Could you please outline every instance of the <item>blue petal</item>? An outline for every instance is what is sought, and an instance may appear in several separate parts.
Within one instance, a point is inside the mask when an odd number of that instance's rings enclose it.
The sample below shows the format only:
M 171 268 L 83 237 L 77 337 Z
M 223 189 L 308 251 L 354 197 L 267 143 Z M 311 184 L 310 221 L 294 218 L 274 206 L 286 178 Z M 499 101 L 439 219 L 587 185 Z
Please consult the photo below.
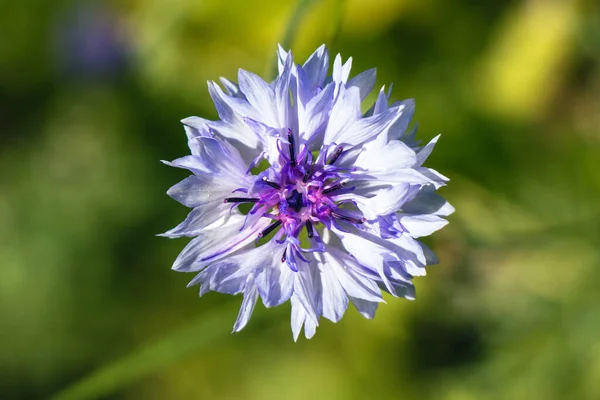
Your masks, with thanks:
M 255 117 L 255 112 L 251 105 L 245 100 L 237 97 L 227 96 L 216 83 L 208 81 L 209 93 L 215 105 L 220 119 L 229 123 L 234 123 L 242 117 L 247 116 Z M 239 87 L 243 90 L 242 86 Z
M 198 142 L 194 139 L 198 137 L 210 137 L 212 136 L 208 125 L 208 121 L 198 117 L 189 117 L 182 120 L 181 121 L 184 126 L 185 131 L 188 138 L 188 145 L 193 155 L 197 154 L 197 148 Z
M 341 144 L 337 139 L 346 131 L 357 121 L 361 118 L 360 94 L 358 88 L 351 88 L 347 90 L 342 88 L 333 105 L 330 116 L 328 125 L 324 136 L 323 145 L 327 146 L 334 142 Z
M 262 153 L 263 147 L 257 136 L 248 127 L 241 117 L 233 123 L 222 121 L 210 121 L 210 130 L 217 136 L 226 140 L 229 145 L 235 149 L 241 156 L 245 165 L 247 165 Z
M 372 90 L 375 84 L 376 78 L 376 67 L 371 69 L 367 70 L 360 73 L 348 81 L 346 87 L 356 87 L 359 89 L 361 101 L 365 99 Z
M 352 124 L 346 129 L 340 131 L 332 138 L 330 140 L 339 144 L 348 144 L 352 146 L 359 145 L 377 136 L 385 133 L 393 123 L 401 117 L 402 113 L 402 107 L 393 107 L 380 114 L 365 118 L 361 118 Z
M 283 71 L 285 63 L 287 58 L 290 54 L 279 44 L 278 43 L 277 48 L 278 71 L 279 75 L 281 75 Z
M 198 233 L 198 237 L 192 240 L 183 250 L 176 259 L 172 269 L 184 272 L 197 271 L 206 267 L 210 262 L 214 262 L 253 242 L 256 238 L 258 233 L 268 227 L 269 221 L 263 220 L 258 221 L 254 226 L 246 227 L 241 233 L 239 230 L 243 223 L 245 216 L 241 215 L 232 215 L 221 225 L 213 228 L 204 230 Z
M 433 150 L 437 141 L 441 135 L 438 135 L 432 139 L 429 143 L 417 152 L 417 165 L 422 166 Z
M 350 297 L 350 300 L 352 303 L 362 316 L 368 319 L 373 319 L 377 310 L 378 304 L 379 303 L 366 301 L 361 299 Z
M 313 276 L 309 264 L 303 263 L 298 263 L 299 267 L 297 272 L 295 273 L 294 288 L 294 292 L 300 302 L 304 308 L 308 316 L 314 323 L 318 325 L 317 307 L 315 299 L 316 298 L 314 288 Z
M 224 204 L 222 200 L 219 199 L 214 201 L 210 201 L 195 208 L 189 213 L 185 220 L 176 227 L 158 236 L 162 236 L 172 238 L 176 238 L 184 236 L 197 236 L 201 230 L 209 226 L 223 217 L 228 216 L 230 205 L 228 204 Z
M 383 86 L 380 91 L 378 95 L 378 97 L 373 107 L 373 114 L 379 114 L 383 112 L 388 109 L 389 92 L 389 90 L 387 94 L 385 91 L 385 86 Z M 391 90 L 391 86 L 390 84 L 390 88 Z
M 322 87 L 326 77 L 329 67 L 329 54 L 325 45 L 321 45 L 307 60 L 303 65 L 302 68 L 306 75 L 308 85 L 313 90 L 318 87 Z
M 280 124 L 272 126 L 283 127 L 289 129 L 294 133 L 298 134 L 297 83 L 294 72 L 296 67 L 293 63 L 293 59 L 290 53 L 284 65 L 284 69 L 281 74 L 277 79 L 275 83 L 275 120 Z
M 383 302 L 380 291 L 374 281 L 374 275 L 368 276 L 354 258 L 343 252 L 339 249 L 329 246 L 327 250 L 329 253 L 326 258 L 328 262 L 327 267 L 331 266 L 331 268 L 334 272 L 341 285 L 349 296 L 375 302 Z
M 355 230 L 351 233 L 346 233 L 335 230 L 334 231 L 340 238 L 347 251 L 362 265 L 376 271 L 387 289 L 392 295 L 397 296 L 386 267 L 397 267 L 397 264 L 407 269 L 407 272 L 413 275 L 417 274 L 421 275 L 424 274 L 425 257 L 421 248 L 412 238 L 403 235 L 398 238 L 392 239 L 384 239 L 373 233 L 362 230 Z
M 244 95 L 237 84 L 223 77 L 220 77 L 219 79 L 227 91 L 230 96 L 235 97 L 242 99 L 246 99 Z
M 201 292 L 202 294 L 210 290 L 228 294 L 237 294 L 243 292 L 248 275 L 252 273 L 252 269 L 242 269 L 240 265 L 229 258 L 218 263 L 214 264 L 200 272 L 188 286 L 199 283 L 201 286 Z
M 192 171 L 199 171 L 203 173 L 219 173 L 236 178 L 243 179 L 246 167 L 238 152 L 232 147 L 226 147 L 227 144 L 215 139 L 208 137 L 196 137 L 193 141 L 197 142 L 196 151 L 196 155 L 186 156 L 178 159 L 168 164 L 176 167 L 188 169 Z
M 214 195 L 205 190 L 204 189 L 211 179 L 207 177 L 190 176 L 170 188 L 167 192 L 168 195 L 180 203 L 188 207 L 196 207 L 207 202 Z
M 345 289 L 340 282 L 336 269 L 335 271 L 331 266 L 332 264 L 319 263 L 320 279 L 322 287 L 322 310 L 323 316 L 333 322 L 337 322 L 341 319 L 347 308 L 348 300 Z
M 402 107 L 402 114 L 400 118 L 390 127 L 388 135 L 389 140 L 398 139 L 404 136 L 406 132 L 414 114 L 415 110 L 415 103 L 414 99 L 408 99 L 393 104 L 394 107 Z
M 261 247 L 261 253 L 256 259 L 257 265 L 261 267 L 262 271 L 257 278 L 257 284 L 263 303 L 266 307 L 274 307 L 279 305 L 288 300 L 292 294 L 294 278 L 295 273 L 290 270 L 285 263 L 281 263 L 281 257 L 286 246 L 276 244 L 276 241 L 272 241 Z
M 273 88 L 261 78 L 255 74 L 240 69 L 238 75 L 239 87 L 246 97 L 251 106 L 256 110 L 254 115 L 242 115 L 252 117 L 257 120 L 261 120 L 269 126 L 278 127 L 278 118 L 275 106 L 275 93 Z M 260 115 L 261 118 L 256 118 Z
M 328 122 L 330 113 L 333 103 L 334 84 L 328 84 L 321 92 L 310 100 L 306 106 L 303 121 L 304 123 L 302 136 L 306 144 L 313 144 L 312 148 L 318 149 L 320 146 L 322 141 L 322 137 Z

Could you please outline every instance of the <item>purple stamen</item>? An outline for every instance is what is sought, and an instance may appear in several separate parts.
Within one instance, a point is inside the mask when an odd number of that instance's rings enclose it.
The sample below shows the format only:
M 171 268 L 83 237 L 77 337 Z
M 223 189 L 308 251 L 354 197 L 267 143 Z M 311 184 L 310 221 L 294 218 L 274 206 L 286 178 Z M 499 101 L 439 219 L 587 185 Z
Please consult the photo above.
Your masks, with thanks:
M 356 224 L 363 224 L 366 220 L 366 218 L 356 218 L 343 215 L 336 212 L 332 212 L 332 215 L 337 218 L 342 220 Z
M 285 248 L 283 254 L 281 258 L 281 262 L 284 263 L 286 260 L 287 248 L 286 246 L 286 250 Z
M 345 187 L 346 183 L 342 182 L 343 183 L 340 183 L 325 189 L 322 192 L 322 194 L 325 194 L 336 191 Z
M 282 220 L 278 220 L 272 224 L 264 230 L 258 234 L 258 237 L 261 238 L 267 236 L 274 230 L 282 224 Z
M 305 173 L 303 177 L 303 182 L 305 183 L 307 182 L 309 178 L 312 173 L 313 168 L 314 164 L 312 162 L 308 168 L 307 168 Z
M 348 178 L 342 175 L 344 169 L 333 165 L 343 153 L 343 147 L 333 143 L 314 161 L 312 155 L 304 145 L 297 151 L 294 134 L 291 129 L 287 129 L 287 152 L 283 145 L 286 141 L 282 139 L 276 142 L 280 155 L 281 170 L 269 175 L 261 173 L 260 182 L 267 186 L 260 187 L 261 193 L 255 198 L 229 197 L 223 201 L 227 203 L 258 203 L 249 211 L 248 215 L 253 215 L 260 212 L 260 216 L 272 219 L 269 225 L 258 234 L 258 238 L 265 238 L 282 227 L 282 231 L 276 234 L 274 240 L 280 244 L 287 243 L 292 246 L 282 253 L 281 261 L 293 264 L 295 258 L 303 259 L 300 254 L 296 254 L 300 248 L 298 236 L 302 229 L 306 229 L 308 237 L 311 241 L 319 240 L 319 235 L 314 226 L 315 221 L 321 222 L 328 228 L 343 221 L 355 225 L 363 224 L 364 220 L 354 214 L 348 215 L 337 207 L 344 201 L 344 192 L 354 189 L 346 187 Z M 316 246 L 313 251 L 322 251 L 322 246 Z
M 338 146 L 335 151 L 331 159 L 327 164 L 331 165 L 335 163 L 335 162 L 339 157 L 343 151 L 343 147 L 342 146 Z
M 308 238 L 313 238 L 314 235 L 312 222 L 309 220 L 307 220 L 305 224 L 307 232 Z
M 245 198 L 233 197 L 229 197 L 231 198 L 226 198 L 222 201 L 225 203 L 255 203 L 259 201 L 261 199 L 255 198 Z
M 277 190 L 280 190 L 281 188 L 281 186 L 274 182 L 268 181 L 266 177 L 263 177 L 262 180 L 262 182 L 271 187 Z
M 288 129 L 287 135 L 288 137 L 289 147 L 290 163 L 292 167 L 296 166 L 295 151 L 295 143 L 293 135 L 291 129 Z

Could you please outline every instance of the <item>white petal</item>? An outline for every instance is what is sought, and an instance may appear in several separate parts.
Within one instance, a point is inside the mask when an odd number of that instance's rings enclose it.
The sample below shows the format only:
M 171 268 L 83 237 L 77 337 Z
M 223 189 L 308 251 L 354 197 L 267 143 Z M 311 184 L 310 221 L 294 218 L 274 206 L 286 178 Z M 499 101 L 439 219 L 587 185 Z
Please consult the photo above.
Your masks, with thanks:
M 327 127 L 324 138 L 324 145 L 328 145 L 334 142 L 341 144 L 341 142 L 337 142 L 337 138 L 352 125 L 361 118 L 360 97 L 359 89 L 355 88 L 346 89 L 342 88 L 332 108 L 328 126 Z
M 390 292 L 394 295 L 394 288 L 385 273 L 385 258 L 390 258 L 395 257 L 389 248 L 370 241 L 357 234 L 347 234 L 341 235 L 340 231 L 333 231 L 340 236 L 343 244 L 347 251 L 362 265 L 376 271 Z M 383 238 L 379 241 L 383 242 Z
M 201 171 L 208 173 L 215 173 L 229 176 L 234 179 L 243 179 L 245 175 L 245 171 L 246 167 L 238 152 L 229 150 L 236 150 L 226 146 L 226 144 L 210 137 L 197 137 L 191 140 L 197 142 L 196 151 L 196 155 L 188 156 L 183 157 L 172 162 L 173 166 Z
M 373 277 L 368 277 L 365 273 L 363 267 L 358 264 L 355 259 L 338 249 L 332 246 L 328 246 L 326 256 L 327 263 L 324 268 L 329 268 L 334 272 L 342 287 L 349 296 L 363 299 L 374 302 L 383 302 L 380 291 L 377 285 L 373 280 Z
M 432 183 L 436 189 L 440 187 L 445 185 L 449 180 L 448 178 L 437 171 L 433 169 L 429 168 L 422 167 L 418 167 L 414 170 L 430 179 Z
M 279 43 L 278 46 L 277 52 L 278 66 L 278 72 L 280 75 L 283 71 L 286 60 L 289 54 Z
M 396 212 L 405 202 L 410 192 L 411 185 L 403 183 L 397 184 L 387 188 L 378 190 L 374 197 L 368 199 L 361 204 L 368 210 L 370 215 L 366 215 L 368 219 L 372 219 L 372 215 L 387 215 Z
M 402 250 L 400 258 L 406 271 L 413 276 L 426 276 L 426 271 L 425 267 L 427 264 L 427 260 L 423 248 L 419 242 L 407 234 L 404 234 L 396 238 L 388 240 Z
M 265 264 L 265 262 L 272 262 L 272 252 L 264 247 L 272 249 L 283 246 L 270 242 L 266 245 L 254 248 L 245 249 L 227 257 L 216 257 L 207 262 L 213 263 L 201 272 L 190 282 L 188 286 L 194 285 L 200 283 L 203 288 L 201 293 L 211 290 L 226 293 L 233 294 L 238 293 L 244 289 L 244 285 L 250 275 L 257 278 L 254 281 L 260 295 L 261 289 L 259 284 L 260 276 L 265 269 L 272 267 Z M 256 238 L 255 234 L 252 238 Z
M 249 320 L 253 312 L 256 302 L 258 295 L 258 291 L 255 284 L 252 281 L 253 277 L 249 274 L 245 287 L 244 295 L 241 307 L 240 308 L 239 313 L 233 328 L 233 332 L 237 332 L 241 330 L 245 327 Z
M 293 295 L 290 300 L 291 304 L 291 327 L 293 335 L 294 341 L 297 341 L 301 330 L 306 318 L 306 313 L 303 306 L 298 299 L 296 295 Z
M 267 244 L 260 247 L 262 254 L 256 259 L 256 263 L 260 265 L 262 271 L 257 279 L 257 283 L 263 303 L 266 307 L 274 307 L 283 303 L 289 299 L 293 292 L 294 272 L 290 270 L 286 263 L 280 262 L 285 246 L 280 245 L 273 241 Z
M 304 327 L 305 335 L 306 339 L 310 339 L 314 336 L 316 332 L 316 328 L 319 324 L 310 318 L 306 318 L 305 320 Z
M 275 120 L 277 124 L 271 126 L 284 128 L 285 130 L 290 129 L 298 135 L 298 113 L 297 88 L 295 74 L 296 67 L 293 62 L 293 59 L 290 53 L 287 59 L 282 72 L 275 82 L 274 100 L 275 114 Z
M 401 224 L 406 228 L 412 237 L 417 238 L 429 235 L 445 226 L 449 222 L 446 220 L 433 214 L 411 215 L 404 215 L 400 214 L 399 216 Z
M 335 136 L 328 138 L 326 133 L 326 144 L 333 142 L 340 144 L 347 144 L 354 146 L 361 144 L 379 135 L 385 134 L 391 125 L 402 115 L 402 108 L 390 108 L 383 113 L 364 118 L 360 118 L 350 125 L 345 129 L 339 130 Z M 346 93 L 355 91 L 358 88 L 349 88 Z M 329 138 L 330 142 L 327 141 Z
M 197 150 L 198 142 L 194 139 L 198 137 L 210 137 L 211 135 L 210 129 L 208 125 L 208 121 L 204 119 L 197 117 L 191 117 L 181 120 L 181 121 L 184 126 L 185 131 L 188 138 L 188 145 L 193 155 L 197 155 Z
M 423 168 L 415 169 L 410 168 L 408 169 L 400 169 L 386 172 L 356 171 L 351 173 L 352 181 L 358 181 L 362 180 L 371 181 L 373 185 L 381 186 L 386 185 L 392 185 L 406 183 L 413 185 L 433 185 L 436 189 L 444 185 L 444 181 L 439 177 L 426 172 Z
M 322 312 L 324 317 L 334 322 L 338 322 L 342 317 L 348 305 L 348 300 L 346 293 L 337 276 L 336 271 L 332 268 L 333 262 L 328 262 L 324 260 L 331 260 L 331 256 L 316 254 L 317 259 L 323 258 L 323 262 L 318 262 L 319 268 L 320 278 L 322 286 Z
M 421 243 L 409 235 L 404 234 L 395 238 L 389 239 L 390 242 L 406 251 L 410 253 L 408 256 L 405 253 L 406 258 L 409 258 L 420 264 L 424 265 L 426 264 L 426 260 Z
M 298 298 L 305 310 L 309 318 L 315 322 L 318 326 L 318 321 L 316 301 L 312 272 L 309 266 L 305 263 L 298 263 L 298 272 L 295 273 L 294 280 L 294 293 Z
M 315 141 L 317 137 L 322 135 L 327 125 L 329 119 L 331 108 L 333 104 L 333 95 L 335 87 L 333 83 L 330 83 L 316 96 L 312 98 L 306 106 L 302 120 L 303 124 L 299 127 L 304 143 L 313 143 L 319 147 L 321 144 L 318 139 Z
M 199 273 L 188 285 L 188 287 L 197 284 L 201 284 L 200 296 L 209 291 L 214 291 L 234 295 L 244 292 L 246 282 L 249 275 L 253 273 L 251 266 L 243 265 L 233 262 L 231 258 L 227 258 L 208 267 Z
M 297 341 L 298 338 L 303 325 L 304 325 L 305 335 L 306 338 L 309 339 L 313 337 L 316 331 L 316 328 L 318 324 L 309 317 L 303 305 L 301 300 L 295 295 L 291 296 L 291 325 L 294 341 Z
M 238 76 L 239 86 L 250 104 L 259 114 L 262 118 L 253 118 L 259 120 L 270 126 L 274 127 L 278 127 L 278 120 L 275 99 L 275 93 L 272 87 L 261 78 L 255 74 L 239 69 Z
M 349 253 L 353 255 L 360 264 L 377 272 L 390 293 L 397 296 L 394 285 L 390 280 L 388 269 L 399 262 L 401 266 L 404 266 L 411 275 L 423 275 L 425 270 L 424 265 L 426 262 L 423 250 L 417 241 L 406 235 L 390 239 L 384 239 L 375 234 L 362 230 L 353 230 L 353 232 L 342 232 L 336 229 L 332 229 L 341 240 L 344 246 Z
M 194 167 L 201 167 L 200 163 L 195 163 L 194 156 L 189 156 L 170 162 L 162 161 L 168 165 L 181 168 L 188 168 L 195 174 L 183 180 L 169 189 L 166 193 L 172 198 L 188 207 L 194 208 L 204 204 L 218 200 L 222 201 L 226 198 L 231 196 L 234 191 L 241 188 L 249 189 L 253 182 L 252 176 L 240 176 L 240 171 L 233 166 L 223 169 L 222 167 L 219 172 L 211 173 L 204 172 Z M 223 165 L 234 165 L 224 162 Z
M 259 220 L 255 225 L 246 227 L 240 233 L 240 229 L 243 225 L 245 218 L 243 215 L 233 215 L 228 218 L 226 222 L 220 226 L 199 232 L 198 236 L 189 243 L 179 255 L 175 261 L 172 269 L 183 272 L 196 271 L 203 269 L 207 264 L 220 259 L 233 252 L 253 242 L 257 237 L 258 233 L 265 229 L 269 225 L 269 221 L 265 219 Z
M 342 66 L 341 54 L 337 54 L 334 62 L 332 74 L 333 81 L 337 83 L 346 83 L 348 79 L 350 72 L 352 64 L 352 57 L 349 58 L 346 63 Z
M 213 201 L 209 201 L 193 209 L 188 215 L 185 220 L 176 227 L 158 236 L 174 238 L 185 236 L 196 236 L 203 229 L 209 226 L 215 222 L 229 216 L 230 204 L 224 204 L 222 200 L 217 199 Z
M 191 176 L 183 180 L 169 189 L 166 194 L 187 207 L 194 208 L 211 201 L 215 198 L 219 198 L 223 199 L 229 195 L 235 189 L 231 182 L 224 181 L 218 177 L 207 174 L 203 174 L 196 176 Z
M 253 117 L 255 116 L 255 111 L 251 105 L 247 100 L 226 95 L 218 85 L 214 82 L 208 81 L 208 85 L 209 93 L 214 103 L 220 119 L 229 123 L 234 123 L 241 118 L 246 116 Z
M 360 154 L 355 163 L 356 166 L 369 171 L 381 171 L 385 172 L 400 169 L 411 168 L 417 163 L 417 157 L 415 152 L 402 142 L 397 140 L 393 140 L 384 145 L 379 141 L 368 144 Z
M 243 121 L 243 117 L 256 117 L 254 110 L 246 100 L 234 97 L 228 96 L 222 91 L 220 87 L 213 82 L 209 82 L 209 91 L 221 120 L 217 121 L 207 121 L 210 131 L 217 136 L 227 140 L 238 149 L 246 164 L 247 164 L 257 157 L 262 152 L 262 147 L 257 137 L 246 125 Z M 195 126 L 192 124 L 202 122 L 203 120 L 196 117 L 191 117 L 183 121 L 186 125 Z

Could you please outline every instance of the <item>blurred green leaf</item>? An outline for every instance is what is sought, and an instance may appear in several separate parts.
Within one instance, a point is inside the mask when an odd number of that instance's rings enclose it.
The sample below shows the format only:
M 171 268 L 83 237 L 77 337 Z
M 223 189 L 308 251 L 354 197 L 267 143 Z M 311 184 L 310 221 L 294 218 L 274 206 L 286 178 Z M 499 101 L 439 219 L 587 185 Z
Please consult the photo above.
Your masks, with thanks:
M 280 44 L 284 49 L 289 50 L 293 43 L 303 18 L 315 0 L 298 0 L 292 12 L 286 25 L 284 34 Z M 277 76 L 277 60 L 278 56 L 276 52 L 275 55 L 267 66 L 268 70 L 267 77 L 273 77 Z
M 157 371 L 182 358 L 210 345 L 219 339 L 224 337 L 233 324 L 229 306 L 215 309 L 202 315 L 188 326 L 159 341 L 149 344 L 113 363 L 101 368 L 52 397 L 53 400 L 74 400 L 102 398 L 133 383 L 148 374 Z M 253 325 L 259 324 L 264 313 L 254 313 L 252 320 Z
M 331 49 L 335 48 L 341 31 L 344 15 L 346 11 L 347 7 L 348 0 L 336 0 L 332 22 L 332 26 L 328 46 Z

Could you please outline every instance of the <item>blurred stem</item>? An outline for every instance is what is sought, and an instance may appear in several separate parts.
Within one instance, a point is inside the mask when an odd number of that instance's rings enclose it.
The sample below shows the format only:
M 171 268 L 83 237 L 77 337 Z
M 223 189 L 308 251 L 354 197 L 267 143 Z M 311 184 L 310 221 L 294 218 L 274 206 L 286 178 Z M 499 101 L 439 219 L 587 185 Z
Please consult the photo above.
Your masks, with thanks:
M 347 6 L 347 0 L 337 0 L 335 5 L 334 10 L 332 25 L 328 46 L 332 50 L 337 43 L 341 30 L 343 19 Z
M 217 339 L 226 337 L 227 333 L 231 328 L 233 317 L 230 307 L 223 307 L 216 310 L 203 314 L 188 326 L 161 340 L 151 343 L 115 362 L 99 369 L 55 395 L 51 400 L 86 399 L 105 398 L 117 390 L 127 386 L 148 374 L 156 371 L 212 343 Z M 255 312 L 251 322 L 255 327 L 265 313 Z
M 287 50 L 291 47 L 298 30 L 301 21 L 311 5 L 315 0 L 298 0 L 286 25 L 283 37 L 280 43 L 283 48 Z M 278 69 L 277 65 L 278 57 L 278 53 L 276 52 L 274 58 L 273 56 L 267 66 L 268 69 L 267 74 L 268 77 L 273 77 L 277 76 Z

